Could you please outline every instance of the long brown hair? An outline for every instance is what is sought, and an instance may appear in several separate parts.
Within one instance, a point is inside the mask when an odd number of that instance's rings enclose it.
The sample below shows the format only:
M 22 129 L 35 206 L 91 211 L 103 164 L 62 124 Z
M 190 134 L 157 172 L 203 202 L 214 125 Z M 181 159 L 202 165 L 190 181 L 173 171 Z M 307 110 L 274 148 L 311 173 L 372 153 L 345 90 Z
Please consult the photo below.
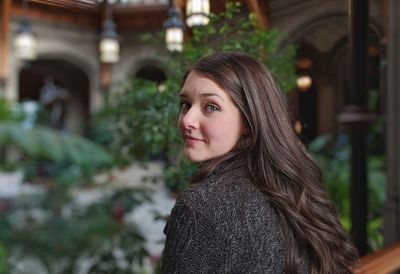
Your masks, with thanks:
M 186 75 L 193 70 L 211 79 L 230 95 L 232 99 L 241 112 L 245 126 L 249 128 L 249 134 L 243 136 L 234 150 L 224 156 L 207 162 L 192 179 L 192 183 L 198 182 L 220 163 L 230 158 L 244 162 L 253 182 L 272 204 L 278 213 L 286 242 L 285 273 L 298 273 L 304 257 L 308 258 L 310 273 L 351 273 L 351 267 L 357 257 L 357 253 L 348 234 L 344 230 L 337 216 L 335 207 L 323 191 L 321 181 L 321 171 L 308 154 L 296 135 L 291 125 L 286 107 L 269 71 L 262 63 L 247 54 L 232 52 L 220 52 L 202 58 L 190 69 Z

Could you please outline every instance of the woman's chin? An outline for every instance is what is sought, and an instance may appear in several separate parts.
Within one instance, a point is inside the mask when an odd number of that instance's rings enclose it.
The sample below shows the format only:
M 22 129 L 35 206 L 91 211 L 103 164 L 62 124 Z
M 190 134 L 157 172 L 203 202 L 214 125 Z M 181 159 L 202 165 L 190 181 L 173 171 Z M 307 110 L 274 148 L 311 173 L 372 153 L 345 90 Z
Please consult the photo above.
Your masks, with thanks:
M 207 160 L 208 160 L 208 158 L 198 154 L 199 153 L 194 153 L 191 151 L 184 151 L 184 154 L 185 158 L 192 162 L 196 163 L 203 162 Z

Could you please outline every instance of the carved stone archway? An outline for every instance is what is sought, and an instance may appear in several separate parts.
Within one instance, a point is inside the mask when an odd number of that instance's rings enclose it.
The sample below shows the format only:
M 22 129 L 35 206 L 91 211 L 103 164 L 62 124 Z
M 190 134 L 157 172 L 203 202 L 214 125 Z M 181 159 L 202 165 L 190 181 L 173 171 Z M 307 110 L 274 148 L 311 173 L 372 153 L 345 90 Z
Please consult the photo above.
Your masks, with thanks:
M 19 75 L 19 101 L 32 100 L 37 101 L 40 97 L 40 91 L 45 84 L 46 79 L 52 79 L 53 83 L 60 89 L 68 91 L 68 98 L 64 99 L 65 109 L 64 117 L 60 129 L 79 134 L 84 134 L 86 127 L 86 123 L 89 117 L 89 79 L 85 72 L 78 66 L 68 61 L 60 59 L 43 58 L 32 62 L 21 68 Z

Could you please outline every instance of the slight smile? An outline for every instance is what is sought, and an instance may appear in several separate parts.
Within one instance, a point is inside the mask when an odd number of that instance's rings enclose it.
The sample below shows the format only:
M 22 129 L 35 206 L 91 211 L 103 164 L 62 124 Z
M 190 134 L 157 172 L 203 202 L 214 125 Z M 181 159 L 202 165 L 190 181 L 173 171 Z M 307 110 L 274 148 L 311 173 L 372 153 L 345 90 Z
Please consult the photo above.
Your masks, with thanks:
M 188 145 L 193 145 L 201 142 L 205 142 L 204 140 L 190 136 L 185 136 L 185 140 Z

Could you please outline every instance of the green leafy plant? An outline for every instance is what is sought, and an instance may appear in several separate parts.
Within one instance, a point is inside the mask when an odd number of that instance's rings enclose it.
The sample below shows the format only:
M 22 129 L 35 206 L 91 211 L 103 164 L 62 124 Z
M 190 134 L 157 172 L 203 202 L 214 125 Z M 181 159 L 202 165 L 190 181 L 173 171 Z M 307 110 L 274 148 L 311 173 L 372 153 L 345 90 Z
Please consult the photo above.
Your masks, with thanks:
M 139 79 L 134 79 L 128 85 L 123 87 L 121 92 L 115 94 L 111 99 L 110 105 L 97 114 L 93 121 L 92 132 L 98 134 L 93 134 L 94 140 L 106 145 L 112 150 L 118 162 L 122 164 L 129 163 L 132 159 L 137 160 L 145 160 L 169 149 L 171 144 L 175 143 L 178 138 L 176 130 L 174 128 L 176 112 L 176 101 L 172 92 L 160 92 L 156 83 Z
M 165 66 L 168 76 L 161 90 L 156 83 L 139 79 L 131 79 L 128 84 L 122 84 L 120 90 L 111 96 L 109 105 L 95 116 L 92 131 L 94 139 L 106 144 L 122 165 L 134 160 L 143 160 L 160 157 L 166 161 L 164 175 L 168 186 L 174 190 L 183 188 L 196 168 L 183 159 L 180 152 L 180 140 L 176 125 L 179 108 L 179 99 L 177 95 L 180 88 L 182 78 L 186 69 L 202 56 L 219 51 L 240 51 L 254 55 L 269 67 L 282 91 L 288 91 L 294 87 L 295 79 L 295 71 L 294 60 L 296 52 L 294 46 L 290 45 L 283 48 L 280 44 L 284 37 L 278 30 L 264 30 L 257 26 L 255 14 L 243 15 L 240 3 L 229 2 L 224 12 L 210 15 L 210 22 L 207 26 L 192 28 L 190 38 L 185 42 L 182 53 L 164 51 L 164 55 L 168 57 Z M 147 34 L 144 39 L 153 43 L 157 42 L 164 43 L 161 39 L 164 35 L 151 35 Z
M 4 152 L 0 160 L 0 169 L 9 170 L 19 170 L 23 172 L 25 179 L 30 181 L 54 179 L 61 183 L 73 185 L 81 181 L 88 181 L 91 176 L 100 170 L 112 166 L 112 158 L 109 153 L 97 144 L 82 137 L 54 130 L 44 126 L 35 126 L 31 128 L 25 128 L 20 123 L 14 122 L 0 122 L 0 151 Z
M 7 250 L 5 246 L 5 245 L 0 242 L 0 274 L 4 274 L 8 273 L 8 269 L 7 258 L 8 257 Z
M 78 136 L 61 132 L 42 126 L 36 126 L 32 128 L 26 128 L 18 123 L 8 122 L 0 122 L 0 146 L 14 146 L 23 151 L 26 156 L 49 159 L 54 162 L 70 162 L 84 165 L 89 163 L 93 165 L 99 165 L 110 164 L 112 160 L 109 154 L 96 144 L 88 140 Z
M 40 208 L 45 217 L 40 220 L 32 214 L 32 210 L 20 212 L 18 219 L 12 211 L 8 215 L 3 215 L 0 237 L 1 242 L 8 246 L 11 251 L 11 258 L 19 258 L 16 262 L 11 261 L 9 266 L 12 270 L 21 259 L 30 259 L 38 261 L 46 270 L 50 274 L 62 274 L 77 273 L 80 269 L 79 260 L 86 259 L 92 263 L 88 273 L 139 273 L 147 252 L 144 248 L 144 239 L 134 225 L 126 223 L 125 214 L 133 209 L 142 202 L 145 197 L 143 191 L 123 189 L 112 191 L 108 190 L 103 196 L 94 203 L 87 206 L 78 205 L 65 190 L 55 185 L 42 202 Z
M 89 273 L 141 273 L 143 261 L 147 253 L 144 247 L 144 239 L 134 224 L 126 223 L 125 214 L 131 211 L 146 198 L 145 193 L 140 190 L 130 189 L 102 188 L 92 184 L 92 176 L 101 169 L 111 166 L 113 159 L 102 147 L 85 138 L 54 130 L 45 126 L 33 125 L 28 128 L 7 114 L 0 122 L 0 147 L 6 152 L 0 160 L 1 166 L 14 166 L 10 162 L 14 161 L 25 175 L 25 181 L 40 183 L 40 193 L 26 193 L 22 198 L 18 196 L 11 200 L 0 201 L 0 273 L 13 273 L 21 262 L 34 261 L 49 274 L 79 273 L 81 260 L 87 260 L 92 264 Z M 100 199 L 89 205 L 79 204 L 75 199 L 74 191 L 82 184 L 103 193 Z
M 5 98 L 1 97 L 0 98 L 0 121 L 6 121 L 13 120 L 14 117 L 10 104 Z

